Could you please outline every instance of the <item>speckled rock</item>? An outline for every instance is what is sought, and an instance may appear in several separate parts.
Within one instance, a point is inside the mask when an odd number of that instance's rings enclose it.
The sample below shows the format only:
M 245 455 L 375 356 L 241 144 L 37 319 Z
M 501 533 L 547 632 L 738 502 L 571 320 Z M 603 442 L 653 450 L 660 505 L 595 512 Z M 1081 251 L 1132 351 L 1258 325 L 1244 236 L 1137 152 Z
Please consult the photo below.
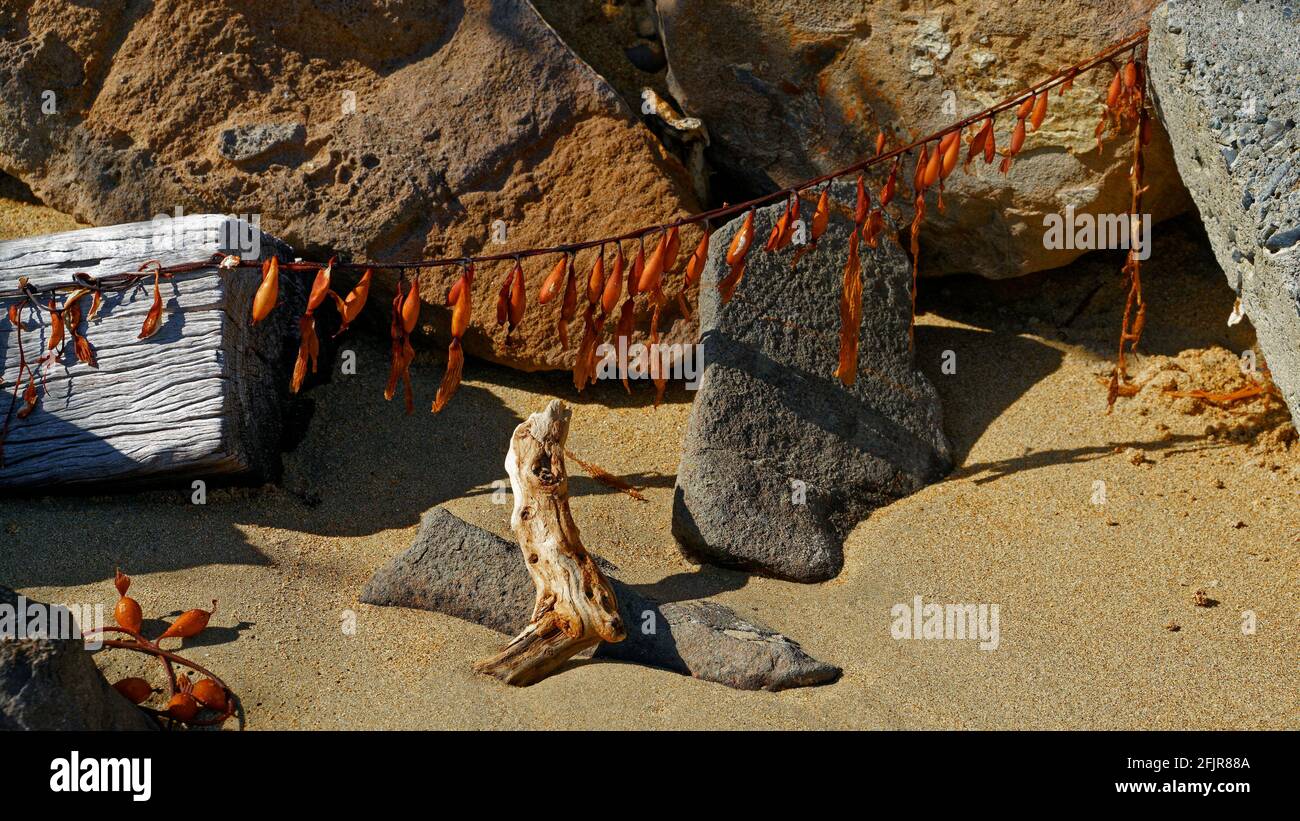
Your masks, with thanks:
M 750 188 L 774 190 L 872 155 L 876 134 L 883 127 L 905 141 L 983 109 L 1079 60 L 1085 59 L 1143 28 L 1155 0 L 1063 4 L 1057 0 L 1021 0 L 1015 3 L 893 3 L 852 0 L 656 0 L 669 67 L 668 83 L 687 115 L 701 118 L 712 139 L 710 157 L 729 174 L 747 181 Z M 1112 140 L 1098 157 L 1093 132 L 1109 78 L 1103 70 L 1081 77 L 1066 97 L 1054 96 L 1042 133 L 1030 135 L 1015 168 L 1005 178 L 992 167 L 967 174 L 958 171 L 947 183 L 948 214 L 930 209 L 922 235 L 922 273 L 972 273 L 999 279 L 1064 266 L 1082 252 L 1043 247 L 1043 217 L 1073 205 L 1080 213 L 1124 213 L 1128 204 L 1129 147 L 1125 140 Z M 1157 221 L 1191 207 L 1175 171 L 1166 135 L 1156 128 L 1147 161 L 1148 201 Z M 1000 122 L 999 144 L 1005 146 L 1012 123 Z
M 1150 39 L 1151 80 L 1160 113 L 1172 137 L 1177 165 L 1195 201 L 1218 261 L 1256 330 L 1259 346 L 1296 422 L 1300 426 L 1300 127 L 1300 6 L 1286 0 L 1235 3 L 1170 1 L 1155 12 Z
M 715 283 L 726 273 L 725 252 L 741 221 L 739 217 L 715 233 L 701 287 L 700 320 L 705 366 L 690 416 L 675 488 L 672 531 L 687 558 L 802 582 L 822 581 L 836 576 L 843 565 L 843 538 L 869 512 L 937 480 L 951 468 L 951 457 L 942 428 L 942 412 L 934 386 L 914 367 L 909 335 L 911 267 L 902 250 L 886 230 L 876 251 L 863 247 L 863 302 L 857 382 L 847 389 L 833 375 L 838 360 L 839 302 L 851 222 L 836 211 L 822 240 L 792 270 L 788 252 L 773 256 L 760 248 L 784 205 L 757 211 L 754 249 L 734 299 L 722 306 Z M 837 187 L 839 200 L 849 202 L 850 185 Z
M 594 656 L 628 661 L 666 669 L 740 689 L 776 690 L 827 683 L 838 677 L 840 669 L 811 658 L 794 641 L 770 629 L 740 618 L 728 608 L 710 600 L 660 603 L 641 595 L 629 586 L 611 577 L 622 618 L 629 627 L 627 639 L 617 644 L 601 644 Z M 466 522 L 438 506 L 425 514 L 413 545 L 374 574 L 361 594 L 363 603 L 433 610 L 480 624 L 502 633 L 514 635 L 526 624 L 533 606 L 534 589 L 517 546 Z M 595 556 L 607 573 L 613 568 Z

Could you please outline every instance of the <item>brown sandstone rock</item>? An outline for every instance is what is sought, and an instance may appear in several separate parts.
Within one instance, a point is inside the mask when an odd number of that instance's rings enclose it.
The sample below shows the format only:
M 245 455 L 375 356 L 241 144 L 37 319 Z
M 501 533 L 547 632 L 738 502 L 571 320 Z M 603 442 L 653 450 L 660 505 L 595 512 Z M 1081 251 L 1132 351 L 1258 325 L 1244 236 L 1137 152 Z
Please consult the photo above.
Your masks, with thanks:
M 562 243 L 655 223 L 696 208 L 681 165 L 669 157 L 612 88 L 570 50 L 525 0 L 469 0 L 455 5 L 429 0 L 367 0 L 358 4 L 224 0 L 166 0 L 144 5 L 105 4 L 96 8 L 48 0 L 20 0 L 0 10 L 0 169 L 21 179 L 46 203 L 94 224 L 129 222 L 182 208 L 189 212 L 261 214 L 263 227 L 312 258 L 331 251 L 371 259 L 447 256 Z M 509 345 L 495 323 L 495 290 L 506 268 L 479 270 L 473 324 L 465 341 L 468 352 L 529 370 L 565 366 L 553 329 L 558 306 L 531 309 Z M 446 345 L 447 312 L 440 307 L 456 269 L 424 272 L 425 319 L 437 334 L 436 348 Z M 532 301 L 549 265 L 535 260 L 526 270 Z M 394 278 L 377 271 L 382 286 L 371 301 L 381 312 Z M 489 244 L 496 219 L 509 227 L 508 245 Z M 691 323 L 677 321 L 665 341 L 693 335 Z
M 714 160 L 758 189 L 776 189 L 871 155 L 879 127 L 893 128 L 901 143 L 929 133 L 962 116 L 975 113 L 1145 27 L 1155 0 L 1076 4 L 1039 0 L 1009 4 L 930 4 L 828 0 L 656 0 L 669 67 L 669 84 L 688 115 L 701 118 L 711 134 Z M 1077 211 L 1120 213 L 1128 208 L 1128 141 L 1113 141 L 1099 158 L 1092 135 L 1109 76 L 1101 69 L 1078 81 L 1064 98 L 1054 96 L 1041 135 L 1031 134 L 1012 172 L 1006 178 L 990 170 L 954 175 L 948 187 L 946 217 L 930 209 L 922 236 L 922 267 L 929 273 L 973 272 L 997 279 L 1062 266 L 1081 252 L 1043 248 L 1043 215 L 1074 205 Z M 1147 158 L 1148 202 L 1159 220 L 1191 206 L 1173 164 L 1167 136 L 1157 127 Z M 1004 116 L 999 124 L 999 144 L 1005 145 L 1014 119 Z

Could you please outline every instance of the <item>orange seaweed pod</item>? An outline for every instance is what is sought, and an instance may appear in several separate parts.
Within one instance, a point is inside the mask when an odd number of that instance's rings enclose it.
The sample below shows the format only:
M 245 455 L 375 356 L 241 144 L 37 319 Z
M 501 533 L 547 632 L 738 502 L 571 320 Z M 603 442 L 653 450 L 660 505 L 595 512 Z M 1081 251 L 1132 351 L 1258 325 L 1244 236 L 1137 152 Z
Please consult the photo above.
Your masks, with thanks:
M 409 289 L 401 307 L 401 313 L 404 329 L 406 334 L 412 333 L 417 325 L 422 307 L 419 292 L 419 280 L 417 274 Z
M 787 247 L 793 241 L 796 225 L 800 217 L 800 204 L 798 192 L 792 194 L 787 205 L 786 221 L 777 243 L 775 250 L 780 251 Z
M 798 220 L 797 194 L 787 200 L 785 210 L 775 223 L 764 249 L 769 252 L 779 252 L 789 245 L 793 238 L 794 224 Z
M 638 292 L 650 293 L 659 290 L 664 270 L 667 247 L 667 232 L 661 235 L 652 253 L 646 262 L 639 278 L 637 288 Z
M 829 222 L 829 184 L 822 190 L 815 208 L 811 225 L 811 236 L 813 244 L 824 234 Z
M 321 305 L 330 291 L 332 276 L 332 268 L 335 263 L 335 258 L 331 258 L 328 264 L 318 272 L 311 289 L 307 304 L 307 312 L 311 313 Z
M 454 297 L 450 327 L 452 337 L 461 337 L 467 331 L 471 316 L 471 282 L 473 274 L 473 267 L 471 266 L 461 276 L 453 289 Z
M 159 281 L 160 277 L 159 273 L 155 272 L 155 278 L 152 304 L 143 323 L 138 339 L 142 340 L 150 338 L 157 333 L 161 325 L 161 321 L 163 305 L 161 298 Z
M 112 687 L 133 704 L 139 704 L 147 700 L 153 692 L 152 686 L 144 679 L 137 677 L 128 677 L 115 682 Z
M 227 698 L 225 690 L 211 678 L 204 678 L 194 684 L 190 694 L 200 703 L 208 708 L 222 712 L 227 709 Z
M 183 722 L 191 721 L 197 714 L 199 710 L 198 704 L 192 695 L 187 692 L 178 692 L 170 698 L 164 711 L 167 716 Z
M 170 625 L 158 639 L 160 641 L 165 638 L 188 638 L 196 635 L 205 629 L 211 616 L 215 613 L 218 601 L 212 600 L 212 610 L 192 609 L 184 612 Z
M 81 321 L 81 313 L 78 301 L 73 301 L 66 309 L 67 317 L 65 324 L 73 340 L 74 352 L 78 361 L 93 368 L 97 366 L 95 354 L 86 337 L 77 331 Z
M 856 181 L 856 197 L 854 217 L 854 222 L 859 225 L 863 223 L 868 215 L 870 207 L 870 197 L 866 190 L 863 175 L 859 174 Z
M 704 269 L 707 260 L 712 230 L 705 226 L 703 235 L 688 261 L 685 270 L 685 279 L 688 284 L 694 284 L 698 282 Z
M 878 132 L 875 144 L 876 155 L 878 156 L 883 153 L 886 143 L 886 136 L 883 130 Z
M 51 300 L 48 305 L 50 314 L 50 338 L 47 346 L 47 350 L 53 351 L 63 342 L 64 334 L 64 321 L 61 313 L 57 308 L 55 301 Z
M 744 274 L 746 256 L 751 246 L 754 232 L 753 224 L 755 211 L 751 209 L 747 214 L 741 228 L 733 238 L 726 255 L 726 259 L 730 267 L 730 274 L 718 282 L 718 288 L 724 305 L 729 302 Z
M 272 312 L 278 302 L 279 268 L 278 257 L 272 256 L 263 266 L 263 272 L 262 281 L 254 297 L 252 309 L 252 320 L 254 324 L 263 320 Z
M 1017 109 L 1016 116 L 1019 119 L 1023 119 L 1029 116 L 1034 104 L 1035 97 L 1031 95 L 1022 102 Z
M 1000 165 L 1001 172 L 1005 174 L 1010 168 L 1013 158 L 1017 155 L 1024 143 L 1026 125 L 1025 120 L 1022 118 L 1017 120 L 1017 123 L 1013 131 L 1010 144 L 1006 152 Z
M 336 337 L 345 331 L 352 321 L 358 318 L 366 303 L 372 281 L 372 273 L 371 269 L 366 269 L 361 278 L 345 299 L 340 298 L 337 294 L 333 295 L 343 322 L 334 336 Z
M 1045 90 L 1037 98 L 1029 122 L 1032 130 L 1036 132 L 1041 126 L 1045 118 L 1047 112 L 1049 96 Z
M 1124 70 L 1124 68 L 1117 70 L 1108 88 L 1106 100 L 1106 107 L 1113 110 L 1119 98 Z
M 959 161 L 961 147 L 960 132 L 954 131 L 948 134 L 941 145 L 943 152 L 940 173 L 941 178 L 947 178 L 955 168 Z
M 777 220 L 774 225 L 764 246 L 764 251 L 769 252 L 774 251 L 779 237 L 783 231 L 785 222 L 788 216 L 788 207 Z
M 602 315 L 607 316 L 612 314 L 617 305 L 622 293 L 624 274 L 626 263 L 620 243 L 616 249 L 616 253 L 613 271 L 606 281 L 601 299 Z
M 738 262 L 743 261 L 750 248 L 754 234 L 754 220 L 755 212 L 752 208 L 747 213 L 741 228 L 737 231 L 730 244 L 725 258 L 728 265 L 734 265 Z
M 942 145 L 936 147 L 934 152 L 929 158 L 924 170 L 923 183 L 923 188 L 928 188 L 936 183 L 940 177 L 943 159 Z
M 915 165 L 912 183 L 914 193 L 922 193 L 927 187 L 925 183 L 926 171 L 928 164 L 928 147 L 923 144 Z
M 603 294 L 605 282 L 604 257 L 604 247 L 601 246 L 588 279 L 587 288 L 587 295 L 589 303 L 593 305 L 600 302 Z
M 508 332 L 514 330 L 522 321 L 526 308 L 526 292 L 524 274 L 521 263 L 517 261 L 513 273 L 509 309 L 509 325 Z
M 539 304 L 547 304 L 555 298 L 560 292 L 568 263 L 568 257 L 566 253 L 555 265 L 544 281 L 539 292 L 538 300 Z
M 114 618 L 118 625 L 128 630 L 139 633 L 142 623 L 142 609 L 136 601 L 128 596 L 122 595 L 119 599 L 114 609 Z

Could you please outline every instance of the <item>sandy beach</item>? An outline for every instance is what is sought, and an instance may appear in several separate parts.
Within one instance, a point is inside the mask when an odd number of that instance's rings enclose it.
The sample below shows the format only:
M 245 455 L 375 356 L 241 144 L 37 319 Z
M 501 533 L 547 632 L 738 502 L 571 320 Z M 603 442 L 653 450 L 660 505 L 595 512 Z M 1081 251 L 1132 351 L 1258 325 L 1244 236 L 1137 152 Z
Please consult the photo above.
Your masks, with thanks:
M 1118 259 L 1094 254 L 1060 270 L 1004 283 L 957 279 L 923 281 L 916 362 L 939 389 L 957 465 L 948 478 L 874 514 L 852 531 L 841 576 L 821 585 L 799 585 L 689 564 L 680 558 L 669 531 L 673 480 L 692 395 L 676 385 L 657 411 L 647 384 L 628 397 L 619 386 L 600 385 L 576 396 L 567 374 L 522 374 L 470 360 L 461 393 L 440 417 L 382 401 L 388 352 L 379 335 L 360 328 L 346 345 L 358 351 L 358 372 L 310 390 L 294 407 L 296 441 L 277 485 L 211 490 L 204 506 L 191 505 L 189 487 L 128 495 L 0 499 L 0 581 L 45 601 L 114 604 L 113 567 L 129 572 L 148 620 L 220 601 L 210 628 L 181 651 L 221 674 L 241 697 L 247 729 L 445 728 L 1299 728 L 1300 448 L 1281 403 L 1232 413 L 1159 393 L 1165 381 L 1239 384 L 1235 356 L 1254 342 L 1249 325 L 1225 326 L 1233 299 L 1194 220 L 1165 229 L 1144 272 L 1150 304 L 1143 354 L 1131 370 L 1149 385 L 1107 416 L 1103 385 L 1122 304 Z M 472 663 L 497 651 L 504 639 L 488 629 L 438 614 L 358 604 L 358 593 L 372 572 L 411 543 L 420 515 L 434 504 L 507 537 L 509 506 L 493 501 L 508 437 L 517 422 L 555 395 L 575 405 L 570 448 L 645 490 L 644 504 L 579 475 L 572 483 L 574 513 L 588 547 L 617 564 L 621 578 L 666 601 L 711 596 L 799 641 L 811 655 L 843 667 L 843 678 L 827 686 L 774 693 L 741 691 L 631 664 L 580 660 L 537 686 L 516 690 L 470 672 Z M 918 596 L 927 602 L 987 602 L 1000 606 L 1000 646 L 985 652 L 975 642 L 892 639 L 890 608 Z M 28 203 L 8 201 L 0 211 L 5 236 L 66 229 L 68 219 Z M 149 670 L 145 657 L 114 650 L 96 657 L 110 680 Z M 424 407 L 441 370 L 441 357 L 422 354 L 413 370 Z M 956 373 L 941 373 L 943 351 L 956 352 Z M 1192 603 L 1202 589 L 1214 605 Z

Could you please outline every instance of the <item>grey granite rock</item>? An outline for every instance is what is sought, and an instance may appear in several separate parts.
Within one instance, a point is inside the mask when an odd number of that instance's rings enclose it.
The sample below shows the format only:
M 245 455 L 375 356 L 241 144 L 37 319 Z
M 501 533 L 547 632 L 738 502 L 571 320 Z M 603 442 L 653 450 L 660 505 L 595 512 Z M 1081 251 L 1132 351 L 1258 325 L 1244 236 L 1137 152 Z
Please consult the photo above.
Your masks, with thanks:
M 836 211 L 822 240 L 792 270 L 789 251 L 774 256 L 761 250 L 782 205 L 759 210 L 747 271 L 731 303 L 722 306 L 715 283 L 726 274 L 725 252 L 740 223 L 739 218 L 715 232 L 701 290 L 700 313 L 704 371 L 692 409 L 677 478 L 672 529 L 687 558 L 802 582 L 832 579 L 842 567 L 845 534 L 873 510 L 942 477 L 952 467 L 937 395 L 928 380 L 914 368 L 908 335 L 911 273 L 909 261 L 887 228 L 876 251 L 862 247 L 863 303 L 857 382 L 847 389 L 833 375 L 838 360 L 839 302 L 851 222 Z M 836 187 L 836 199 L 851 203 L 850 185 Z
M 1300 425 L 1300 159 L 1300 8 L 1288 0 L 1187 2 L 1169 0 L 1154 13 L 1149 40 L 1150 78 L 1159 112 L 1171 137 L 1178 169 L 1197 206 L 1219 262 L 1257 332 L 1259 346 L 1296 422 Z
M 0 730 L 149 730 L 158 728 L 152 720 L 114 690 L 103 677 L 79 638 L 51 639 L 14 637 L 12 629 L 6 629 L 7 636 L 0 637 Z M 0 608 L 6 608 L 6 617 L 16 617 L 17 608 L 34 606 L 45 608 L 50 606 L 23 598 L 7 587 L 0 586 Z
M 601 645 L 594 656 L 663 668 L 741 689 L 776 690 L 827 683 L 838 677 L 840 669 L 809 657 L 794 641 L 767 628 L 746 621 L 724 606 L 711 601 L 660 603 L 639 594 L 633 588 L 611 577 L 628 635 L 622 643 Z M 534 588 L 515 545 L 466 522 L 438 506 L 425 514 L 413 545 L 374 574 L 362 591 L 361 600 L 369 604 L 433 610 L 480 624 L 502 633 L 515 634 L 526 624 L 533 605 Z M 611 565 L 596 558 L 607 569 Z

